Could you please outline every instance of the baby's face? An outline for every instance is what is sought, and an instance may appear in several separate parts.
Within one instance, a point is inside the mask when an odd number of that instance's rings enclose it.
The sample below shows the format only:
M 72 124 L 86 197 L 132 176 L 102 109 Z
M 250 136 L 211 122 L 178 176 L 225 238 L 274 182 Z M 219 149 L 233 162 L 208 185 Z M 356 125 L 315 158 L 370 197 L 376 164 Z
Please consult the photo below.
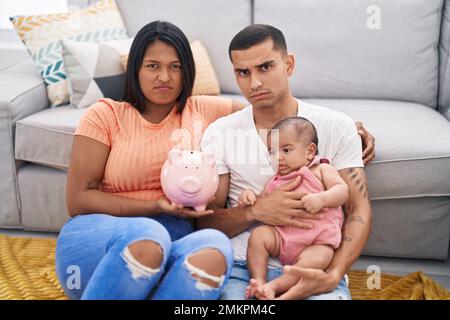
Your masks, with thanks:
M 285 175 L 298 170 L 303 166 L 307 166 L 314 157 L 315 153 L 315 144 L 305 142 L 300 136 L 300 139 L 294 129 L 287 127 L 289 128 L 284 128 L 278 131 L 278 147 L 277 144 L 277 134 L 273 131 L 268 138 L 268 147 L 273 165 L 277 168 L 280 175 Z

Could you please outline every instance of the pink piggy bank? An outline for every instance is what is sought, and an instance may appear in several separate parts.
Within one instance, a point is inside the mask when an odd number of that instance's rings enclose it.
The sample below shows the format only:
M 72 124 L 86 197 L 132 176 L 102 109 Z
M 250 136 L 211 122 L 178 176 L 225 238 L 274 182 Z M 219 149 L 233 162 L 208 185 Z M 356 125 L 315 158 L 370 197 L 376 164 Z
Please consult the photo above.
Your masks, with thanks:
M 183 151 L 176 149 L 172 149 L 169 153 L 168 158 L 163 165 L 160 178 L 163 191 L 172 204 L 181 204 L 186 207 L 193 207 L 197 212 L 204 211 L 209 200 L 213 197 L 217 190 L 219 179 L 215 164 L 215 158 L 213 154 L 196 151 Z

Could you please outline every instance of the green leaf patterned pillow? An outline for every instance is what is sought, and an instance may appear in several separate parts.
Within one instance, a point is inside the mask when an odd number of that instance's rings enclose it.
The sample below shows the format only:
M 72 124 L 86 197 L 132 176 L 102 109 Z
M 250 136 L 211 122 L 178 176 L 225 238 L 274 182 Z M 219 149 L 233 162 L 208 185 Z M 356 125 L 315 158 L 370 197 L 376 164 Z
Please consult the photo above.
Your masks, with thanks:
M 83 9 L 69 12 L 53 14 L 28 16 L 18 16 L 10 18 L 19 36 L 26 46 L 46 84 L 48 97 L 52 107 L 68 103 L 69 99 L 68 86 L 62 53 L 61 39 L 72 39 L 81 42 L 101 42 L 129 38 L 115 0 L 103 0 Z

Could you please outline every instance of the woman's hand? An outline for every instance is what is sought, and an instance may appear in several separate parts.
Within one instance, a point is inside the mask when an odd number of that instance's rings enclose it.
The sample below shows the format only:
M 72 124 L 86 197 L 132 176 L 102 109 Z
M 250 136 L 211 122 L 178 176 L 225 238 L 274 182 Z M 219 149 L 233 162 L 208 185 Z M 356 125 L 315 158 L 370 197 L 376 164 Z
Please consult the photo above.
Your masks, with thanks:
M 192 209 L 186 208 L 182 205 L 171 204 L 170 200 L 166 197 L 162 197 L 157 200 L 158 211 L 164 213 L 184 218 L 197 218 L 205 216 L 213 213 L 213 210 L 209 210 L 198 212 Z

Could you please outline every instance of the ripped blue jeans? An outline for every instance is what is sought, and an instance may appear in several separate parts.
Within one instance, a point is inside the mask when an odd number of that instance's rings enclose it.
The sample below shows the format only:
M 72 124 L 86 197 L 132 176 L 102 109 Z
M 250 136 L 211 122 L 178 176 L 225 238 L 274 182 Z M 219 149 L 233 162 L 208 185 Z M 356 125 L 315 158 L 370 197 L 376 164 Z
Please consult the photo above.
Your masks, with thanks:
M 214 229 L 206 229 L 194 232 L 190 222 L 181 218 L 165 215 L 161 215 L 150 218 L 142 217 L 116 217 L 104 214 L 89 214 L 72 217 L 63 227 L 58 237 L 56 251 L 56 272 L 60 283 L 66 294 L 72 299 L 163 299 L 218 299 L 227 281 L 232 269 L 232 246 L 226 235 Z M 225 274 L 221 277 L 216 277 L 187 262 L 190 255 L 207 248 L 215 249 L 224 255 L 227 266 Z M 160 267 L 155 269 L 147 267 L 137 261 L 131 254 L 128 245 L 141 240 L 150 240 L 160 245 L 163 255 Z M 209 279 L 218 285 L 211 286 L 199 279 Z

